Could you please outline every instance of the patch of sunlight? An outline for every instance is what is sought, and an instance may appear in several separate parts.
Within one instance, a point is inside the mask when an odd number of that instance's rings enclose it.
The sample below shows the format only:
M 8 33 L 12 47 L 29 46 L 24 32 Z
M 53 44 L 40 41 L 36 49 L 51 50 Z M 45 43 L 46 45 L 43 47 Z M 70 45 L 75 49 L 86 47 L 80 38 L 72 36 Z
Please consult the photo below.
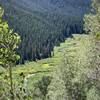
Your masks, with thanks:
M 48 68 L 49 66 L 49 64 L 43 64 L 42 67 L 44 68 Z

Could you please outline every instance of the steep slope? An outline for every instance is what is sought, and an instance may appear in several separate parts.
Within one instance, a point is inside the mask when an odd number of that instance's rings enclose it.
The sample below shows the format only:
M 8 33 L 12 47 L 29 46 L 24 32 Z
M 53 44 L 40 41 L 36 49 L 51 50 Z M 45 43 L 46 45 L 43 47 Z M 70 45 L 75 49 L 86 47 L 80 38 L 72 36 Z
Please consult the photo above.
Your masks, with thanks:
M 44 58 L 51 56 L 51 52 L 53 49 L 54 45 L 59 45 L 60 42 L 64 41 L 66 37 L 71 36 L 72 33 L 82 33 L 83 22 L 82 19 L 85 12 L 86 14 L 89 10 L 90 0 L 78 0 L 76 3 L 76 0 L 53 0 L 11 0 L 0 0 L 0 4 L 2 4 L 5 9 L 5 12 L 4 19 L 8 20 L 8 22 L 11 28 L 12 28 L 21 35 L 22 41 L 21 45 L 18 51 L 18 52 L 21 56 L 21 58 L 20 63 L 24 63 L 24 60 L 34 60 Z

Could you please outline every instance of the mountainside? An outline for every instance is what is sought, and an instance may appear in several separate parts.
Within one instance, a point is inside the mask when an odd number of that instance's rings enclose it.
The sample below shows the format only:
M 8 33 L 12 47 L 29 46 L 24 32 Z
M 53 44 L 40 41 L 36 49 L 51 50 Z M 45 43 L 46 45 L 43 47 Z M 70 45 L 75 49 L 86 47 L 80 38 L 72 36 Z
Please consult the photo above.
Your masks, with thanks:
M 82 19 L 85 13 L 88 13 L 89 11 L 90 0 L 48 0 L 6 0 L 0 0 L 0 5 L 1 3 L 5 10 L 5 12 L 4 19 L 8 20 L 8 22 L 11 28 L 15 29 L 13 30 L 19 33 L 22 39 L 22 42 L 18 51 L 17 49 L 17 51 L 21 56 L 21 58 L 20 63 L 24 63 L 24 60 L 34 60 L 44 58 L 51 56 L 51 51 L 53 51 L 54 44 L 55 45 L 59 45 L 60 42 L 64 41 L 66 37 L 71 36 L 72 33 L 82 33 L 83 29 L 83 21 Z
M 94 0 L 88 1 L 84 0 L 72 0 L 41 0 L 10 0 L 0 0 L 0 100 L 100 100 L 100 0 Z M 90 5 L 91 1 L 92 1 L 91 7 Z
M 20 10 L 22 9 L 31 13 L 33 13 L 35 11 L 39 11 L 44 13 L 45 12 L 51 13 L 55 13 L 63 15 L 63 14 L 67 15 L 65 14 L 70 15 L 74 15 L 72 14 L 77 15 L 78 13 L 78 15 L 82 14 L 83 16 L 85 12 L 86 13 L 88 10 L 89 6 L 91 2 L 90 1 L 92 0 L 82 0 L 84 1 L 80 0 L 77 0 L 77 2 L 74 0 L 69 0 L 71 1 L 67 0 L 54 0 L 56 1 L 52 0 L 41 0 L 43 1 L 39 0 L 27 0 L 29 1 L 25 0 L 0 0 L 0 2 L 1 2 L 6 5 L 7 3 L 7 5 L 11 3 L 13 4 L 11 5 L 15 8 L 18 8 Z

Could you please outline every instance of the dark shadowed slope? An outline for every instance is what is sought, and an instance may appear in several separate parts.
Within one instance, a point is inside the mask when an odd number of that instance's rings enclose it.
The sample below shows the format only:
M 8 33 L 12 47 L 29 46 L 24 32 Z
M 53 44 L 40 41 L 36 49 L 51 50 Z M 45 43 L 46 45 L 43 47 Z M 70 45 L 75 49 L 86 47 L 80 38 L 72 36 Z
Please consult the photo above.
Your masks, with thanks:
M 20 62 L 24 64 L 24 60 L 34 60 L 49 57 L 51 56 L 51 52 L 53 49 L 54 45 L 59 45 L 59 43 L 64 41 L 66 37 L 71 36 L 72 33 L 82 33 L 83 25 L 83 16 L 84 14 L 89 12 L 89 10 L 90 0 L 48 0 L 0 0 L 0 4 L 5 8 L 5 12 L 4 19 L 8 20 L 9 25 L 17 32 L 21 35 L 22 41 L 21 45 L 18 51 L 18 52 L 21 56 L 21 58 Z
M 92 0 L 76 0 L 78 1 L 74 0 L 41 0 L 43 1 L 39 0 L 0 0 L 0 1 L 4 1 L 2 2 L 6 3 L 10 1 L 11 1 L 13 5 L 11 6 L 15 7 L 14 6 L 19 8 L 20 6 L 20 9 L 24 9 L 30 12 L 38 11 L 42 12 L 46 12 L 53 13 L 53 12 L 62 14 L 66 14 L 68 15 L 73 14 L 77 15 L 78 14 L 82 14 L 82 15 L 88 11 L 88 8 L 91 2 L 90 1 Z

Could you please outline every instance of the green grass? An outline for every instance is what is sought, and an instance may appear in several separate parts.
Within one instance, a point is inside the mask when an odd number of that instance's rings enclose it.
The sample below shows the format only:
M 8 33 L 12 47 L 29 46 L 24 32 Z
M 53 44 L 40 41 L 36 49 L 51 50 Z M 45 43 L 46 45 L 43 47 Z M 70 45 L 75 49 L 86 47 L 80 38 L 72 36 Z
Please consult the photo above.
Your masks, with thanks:
M 97 33 L 96 35 L 96 39 L 99 40 L 100 40 L 100 33 Z
M 26 76 L 30 74 L 35 74 L 35 76 L 30 78 L 29 77 L 28 83 L 28 87 L 30 88 L 34 87 L 34 84 L 38 82 L 38 81 L 42 79 L 43 76 L 48 76 L 48 75 L 50 76 L 53 71 L 56 67 L 58 65 L 61 63 L 62 59 L 64 59 L 64 55 L 66 54 L 71 56 L 69 57 L 75 57 L 78 51 L 79 53 L 80 49 L 81 47 L 82 49 L 83 45 L 84 45 L 88 44 L 86 43 L 88 39 L 88 36 L 86 35 L 74 35 L 74 38 L 70 38 L 66 39 L 66 41 L 65 42 L 60 44 L 60 46 L 56 47 L 58 46 L 55 46 L 54 51 L 54 56 L 53 56 L 50 58 L 45 59 L 37 61 L 38 62 L 27 62 L 23 65 L 18 65 L 15 67 L 13 67 L 13 80 L 15 84 L 20 84 L 23 78 L 21 75 L 22 72 L 25 76 Z M 5 77 L 7 77 L 9 78 L 8 70 L 4 70 L 6 69 L 0 67 L 0 71 L 1 75 L 0 76 L 0 80 L 4 80 L 3 81 L 7 80 L 7 78 L 5 80 Z M 84 51 L 84 48 L 83 49 Z

